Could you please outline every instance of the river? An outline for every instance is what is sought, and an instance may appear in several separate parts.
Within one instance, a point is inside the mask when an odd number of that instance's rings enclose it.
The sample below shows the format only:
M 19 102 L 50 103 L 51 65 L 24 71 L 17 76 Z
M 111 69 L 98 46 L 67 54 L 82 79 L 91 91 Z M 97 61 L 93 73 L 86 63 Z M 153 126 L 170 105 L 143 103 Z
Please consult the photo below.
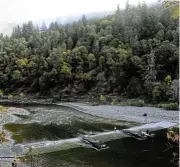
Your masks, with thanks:
M 121 129 L 132 127 L 136 125 L 140 125 L 139 123 L 122 121 L 118 119 L 105 118 L 82 112 L 67 106 L 47 105 L 31 105 L 29 106 L 20 106 L 13 106 L 9 113 L 1 117 L 0 121 L 5 121 L 0 125 L 4 127 L 9 134 L 11 143 L 6 145 L 11 148 L 11 144 L 19 144 L 24 145 L 48 140 L 49 141 L 54 141 L 78 137 L 86 134 L 93 133 L 95 134 L 101 132 L 112 131 L 114 128 Z M 131 138 L 126 138 L 118 140 L 114 140 L 106 143 L 109 147 L 108 149 L 98 151 L 94 149 L 85 147 L 77 147 L 73 148 L 66 146 L 66 149 L 59 151 L 52 151 L 49 153 L 37 155 L 33 157 L 33 164 L 38 167 L 137 167 L 151 166 L 156 167 L 162 166 L 165 167 L 170 167 L 173 165 L 170 161 L 172 158 L 172 150 L 166 151 L 167 147 L 166 142 L 166 131 L 159 131 L 153 141 L 149 140 L 141 141 Z M 11 163 L 13 159 L 0 159 L 0 166 Z M 28 163 L 19 163 L 18 167 L 22 166 L 27 167 L 31 165 Z M 0 155 L 3 155 L 2 150 L 4 149 L 1 149 Z M 7 147 L 5 145 L 0 147 L 0 148 Z

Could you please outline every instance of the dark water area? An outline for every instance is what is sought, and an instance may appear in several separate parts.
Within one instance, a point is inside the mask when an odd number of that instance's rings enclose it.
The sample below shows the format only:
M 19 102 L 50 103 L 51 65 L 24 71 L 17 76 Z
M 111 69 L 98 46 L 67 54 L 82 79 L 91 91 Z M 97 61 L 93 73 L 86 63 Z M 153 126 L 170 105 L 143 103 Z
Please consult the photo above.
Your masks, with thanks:
M 171 167 L 174 165 L 170 161 L 172 158 L 172 150 L 163 152 L 167 148 L 166 141 L 162 138 L 156 137 L 155 141 L 139 141 L 135 139 L 129 138 L 113 141 L 107 143 L 109 147 L 107 150 L 97 151 L 93 149 L 83 148 L 79 148 L 67 150 L 59 152 L 45 154 L 35 158 L 34 164 L 38 166 L 47 167 L 104 167 L 161 167 L 159 166 L 167 167 Z
M 95 133 L 113 130 L 114 126 L 114 125 L 103 123 L 95 123 L 93 124 L 84 122 L 76 121 L 69 124 L 56 125 L 54 124 L 43 125 L 39 124 L 13 124 L 6 124 L 4 127 L 13 134 L 12 136 L 16 143 L 24 143 L 40 141 L 45 140 L 56 140 L 72 138 L 87 134 L 91 132 Z M 115 126 L 119 129 L 127 128 L 126 127 L 126 126 Z

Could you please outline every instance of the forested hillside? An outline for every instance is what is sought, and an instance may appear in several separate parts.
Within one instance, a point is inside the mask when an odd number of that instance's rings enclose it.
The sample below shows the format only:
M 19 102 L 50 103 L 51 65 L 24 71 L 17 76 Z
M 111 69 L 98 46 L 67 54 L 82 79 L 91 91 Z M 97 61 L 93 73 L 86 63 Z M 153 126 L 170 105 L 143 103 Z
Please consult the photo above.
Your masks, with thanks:
M 39 28 L 33 25 L 31 21 L 23 24 L 22 29 L 18 26 L 14 28 L 11 38 L 1 34 L 0 39 L 0 89 L 6 94 L 20 91 L 26 94 L 33 94 L 38 92 L 42 95 L 54 95 L 66 90 L 70 92 L 71 96 L 89 93 L 93 93 L 99 95 L 113 94 L 130 98 L 142 97 L 152 102 L 171 101 L 178 102 L 178 81 L 179 73 L 178 69 L 179 53 L 179 25 L 178 20 L 174 20 L 171 16 L 169 9 L 165 9 L 161 6 L 148 7 L 144 4 L 134 7 L 130 6 L 127 2 L 125 10 L 120 10 L 119 5 L 114 15 L 113 14 L 101 19 L 87 20 L 85 16 L 77 22 L 67 25 L 59 25 L 56 23 L 51 23 L 48 29 L 45 24 Z

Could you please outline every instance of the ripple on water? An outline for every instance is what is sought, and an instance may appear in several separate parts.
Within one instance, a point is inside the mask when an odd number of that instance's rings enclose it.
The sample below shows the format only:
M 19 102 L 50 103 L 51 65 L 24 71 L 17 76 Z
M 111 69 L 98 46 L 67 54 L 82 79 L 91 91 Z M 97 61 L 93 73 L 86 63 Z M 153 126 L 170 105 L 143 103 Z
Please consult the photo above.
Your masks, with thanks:
M 87 134 L 91 133 L 89 132 L 96 133 L 111 130 L 114 128 L 114 125 L 109 124 L 105 123 L 94 123 L 94 124 L 86 122 L 78 121 L 74 121 L 69 124 L 65 124 L 57 125 L 53 124 L 43 125 L 37 123 L 29 124 L 19 124 L 15 123 L 11 124 L 5 124 L 4 126 L 8 131 L 12 132 L 12 137 L 15 141 L 17 143 L 23 143 L 40 141 L 45 140 L 55 140 L 73 138 L 82 135 Z M 122 129 L 122 128 L 126 128 L 128 126 L 125 126 L 117 125 L 117 128 Z

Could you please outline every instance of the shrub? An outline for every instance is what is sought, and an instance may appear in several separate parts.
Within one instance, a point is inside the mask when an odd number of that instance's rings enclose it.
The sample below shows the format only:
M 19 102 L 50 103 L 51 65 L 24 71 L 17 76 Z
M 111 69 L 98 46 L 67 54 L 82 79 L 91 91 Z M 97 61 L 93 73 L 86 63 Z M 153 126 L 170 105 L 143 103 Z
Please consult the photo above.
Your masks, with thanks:
M 7 108 L 1 105 L 0 106 L 0 112 L 8 111 L 7 110 Z
M 21 81 L 20 80 L 22 79 L 22 75 L 20 71 L 19 70 L 15 70 L 14 72 L 13 70 L 13 75 L 12 76 L 13 80 Z
M 25 96 L 23 92 L 21 94 L 20 92 L 20 97 L 24 97 Z
M 71 76 L 71 70 L 72 70 L 70 66 L 68 66 L 68 64 L 64 62 L 63 63 L 63 64 L 61 68 L 61 73 L 67 76 Z
M 179 80 L 175 79 L 177 80 L 173 80 L 170 88 L 167 92 L 168 97 L 169 95 L 169 100 L 174 102 L 178 102 L 179 100 Z
M 161 92 L 161 85 L 159 84 L 155 86 L 154 87 L 152 91 L 152 101 L 155 103 L 160 102 L 162 97 L 161 94 L 162 90 Z
M 138 101 L 131 104 L 132 106 L 143 107 L 145 104 L 144 100 L 138 100 Z
M 105 103 L 106 101 L 106 100 L 105 96 L 101 95 L 100 98 L 100 102 L 101 102 Z
M 4 95 L 3 94 L 3 91 L 1 89 L 0 91 L 0 96 Z
M 9 100 L 13 98 L 13 95 L 11 94 L 9 94 L 8 97 Z
M 166 76 L 166 78 L 164 80 L 164 81 L 167 85 L 171 85 L 172 81 L 171 76 L 170 75 Z
M 8 139 L 6 137 L 6 133 L 4 131 L 0 131 L 0 143 L 4 142 L 8 142 Z
M 167 101 L 168 99 L 167 94 L 166 96 L 167 89 L 168 91 L 169 86 L 165 85 L 167 84 L 156 82 L 152 90 L 152 101 L 153 103 L 157 103 L 163 101 Z
M 79 74 L 75 75 L 76 80 L 77 79 L 80 79 L 85 81 L 90 79 L 90 77 L 86 74 L 80 73 L 82 74 Z
M 167 110 L 179 110 L 179 107 L 178 103 L 170 103 L 168 104 L 163 104 L 162 107 Z
M 164 104 L 157 104 L 156 107 L 161 108 L 163 108 Z
M 137 102 L 137 106 L 142 107 L 146 104 L 145 103 L 144 100 L 140 100 Z
M 116 99 L 112 99 L 111 104 L 112 105 L 116 105 L 118 103 Z

